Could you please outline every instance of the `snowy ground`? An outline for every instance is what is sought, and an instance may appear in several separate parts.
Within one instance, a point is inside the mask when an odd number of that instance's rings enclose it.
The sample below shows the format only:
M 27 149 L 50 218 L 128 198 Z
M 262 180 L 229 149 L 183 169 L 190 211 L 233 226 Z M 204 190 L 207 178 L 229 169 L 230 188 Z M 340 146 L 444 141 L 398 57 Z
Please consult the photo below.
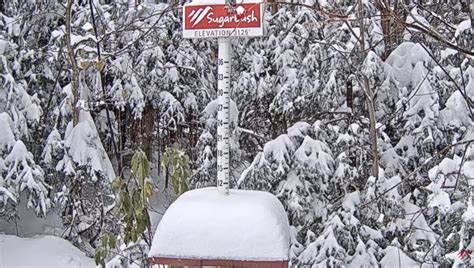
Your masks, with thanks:
M 96 267 L 93 259 L 88 258 L 77 248 L 67 241 L 56 236 L 61 236 L 63 229 L 60 218 L 57 211 L 52 211 L 44 218 L 37 217 L 34 212 L 23 205 L 18 207 L 18 216 L 21 218 L 16 222 L 9 222 L 0 218 L 0 268 L 73 268 Z M 152 225 L 152 232 L 154 232 L 163 214 L 176 197 L 172 192 L 170 187 L 165 188 L 164 183 L 164 179 L 158 176 L 155 167 L 152 172 L 157 191 L 155 193 L 150 203 L 150 214 Z M 22 205 L 26 200 L 26 196 L 22 195 L 21 200 Z M 29 238 L 21 238 L 16 235 L 24 237 Z
M 38 217 L 32 209 L 27 209 L 25 204 L 27 203 L 27 197 L 25 193 L 22 193 L 20 199 L 20 204 L 17 208 L 17 214 L 19 218 L 17 221 L 7 221 L 0 217 L 0 234 L 17 235 L 23 237 L 31 237 L 37 235 L 45 235 L 62 236 L 63 228 L 58 210 L 54 209 L 48 213 L 46 217 Z
M 91 268 L 96 267 L 93 259 L 87 257 L 78 249 L 66 240 L 52 236 L 37 236 L 30 238 L 22 238 L 11 235 L 4 235 L 0 234 L 0 267 L 5 268 Z

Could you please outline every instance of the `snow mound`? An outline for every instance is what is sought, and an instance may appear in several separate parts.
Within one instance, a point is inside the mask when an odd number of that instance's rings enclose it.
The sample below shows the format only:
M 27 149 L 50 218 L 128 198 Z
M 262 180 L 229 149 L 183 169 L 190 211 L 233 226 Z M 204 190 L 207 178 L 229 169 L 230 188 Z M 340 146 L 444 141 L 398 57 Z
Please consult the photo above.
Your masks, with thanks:
M 399 87 L 406 87 L 413 83 L 414 87 L 417 83 L 412 82 L 419 82 L 420 81 L 413 81 L 415 67 L 419 62 L 426 63 L 433 61 L 429 55 L 420 44 L 416 43 L 409 42 L 405 42 L 401 44 L 394 50 L 392 52 L 386 60 L 385 71 L 394 75 L 394 76 L 399 83 Z
M 385 255 L 380 262 L 381 266 L 384 267 L 402 267 L 407 268 L 416 267 L 420 267 L 420 264 L 415 261 L 407 255 L 400 249 L 394 246 L 388 246 L 385 250 Z
M 215 187 L 211 187 L 189 191 L 180 196 L 169 208 L 158 225 L 148 257 L 182 258 L 189 259 L 210 259 L 214 260 L 223 259 L 250 261 L 273 261 L 288 260 L 289 244 L 289 224 L 283 206 L 275 196 L 267 192 L 240 190 L 231 189 L 228 196 L 219 193 Z
M 67 268 L 89 268 L 96 267 L 94 260 L 85 256 L 80 250 L 64 239 L 52 236 L 38 236 L 30 238 L 22 238 L 11 235 L 0 235 L 0 267 L 11 268 L 23 268 L 27 267 L 44 268 L 52 268 L 56 267 Z

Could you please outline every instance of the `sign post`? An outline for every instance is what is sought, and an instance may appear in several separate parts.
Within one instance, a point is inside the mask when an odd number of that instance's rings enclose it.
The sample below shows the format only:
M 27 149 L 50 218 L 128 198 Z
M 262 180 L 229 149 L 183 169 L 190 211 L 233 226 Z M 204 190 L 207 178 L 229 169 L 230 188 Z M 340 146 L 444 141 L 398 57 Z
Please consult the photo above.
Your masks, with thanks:
M 264 32 L 263 21 L 264 8 L 262 2 L 253 0 L 242 1 L 240 4 L 230 7 L 223 1 L 211 1 L 207 3 L 200 0 L 183 5 L 183 38 L 218 38 L 218 85 L 217 89 L 218 97 L 218 103 L 217 156 L 217 186 L 220 191 L 227 195 L 229 191 L 230 161 L 230 147 L 229 143 L 230 135 L 230 86 L 231 64 L 231 37 L 252 37 L 263 36 Z

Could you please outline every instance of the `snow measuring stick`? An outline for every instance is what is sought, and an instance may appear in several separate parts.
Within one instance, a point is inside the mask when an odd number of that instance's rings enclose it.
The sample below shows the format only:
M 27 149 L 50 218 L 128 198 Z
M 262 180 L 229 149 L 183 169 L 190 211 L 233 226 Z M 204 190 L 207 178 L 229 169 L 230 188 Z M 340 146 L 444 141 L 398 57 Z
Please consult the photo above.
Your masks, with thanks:
M 230 40 L 227 38 L 219 38 L 218 41 L 218 109 L 217 148 L 217 185 L 220 190 L 221 188 L 226 195 L 229 191 L 229 184 L 230 166 L 229 162 L 230 152 L 229 140 L 230 136 L 230 126 L 229 128 L 230 120 L 230 86 L 231 56 L 231 49 Z
M 263 3 L 259 0 L 245 0 L 234 6 L 227 6 L 225 0 L 217 1 L 196 0 L 183 6 L 183 38 L 218 38 L 218 82 L 217 91 L 218 95 L 217 106 L 217 120 L 218 124 L 217 131 L 217 186 L 220 191 L 227 195 L 229 191 L 230 161 L 230 147 L 229 143 L 230 135 L 230 90 L 231 60 L 231 37 L 242 37 L 263 36 L 264 31 L 263 24 L 263 16 L 264 10 Z

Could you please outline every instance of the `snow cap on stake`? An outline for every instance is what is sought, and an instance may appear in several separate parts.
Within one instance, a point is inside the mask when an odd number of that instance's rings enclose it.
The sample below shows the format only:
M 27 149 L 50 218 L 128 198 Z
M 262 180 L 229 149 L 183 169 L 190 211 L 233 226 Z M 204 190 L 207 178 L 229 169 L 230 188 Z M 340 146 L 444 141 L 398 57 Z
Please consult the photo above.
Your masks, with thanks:
M 149 254 L 150 260 L 153 264 L 193 265 L 209 265 L 212 260 L 213 265 L 225 265 L 240 267 L 258 267 L 253 265 L 258 264 L 262 267 L 286 267 L 288 259 L 289 245 L 289 225 L 286 213 L 280 201 L 273 195 L 267 192 L 231 189 L 230 196 L 225 196 L 219 193 L 215 187 L 210 187 L 185 192 L 169 207 L 158 225 Z M 247 262 L 245 266 L 241 264 Z

